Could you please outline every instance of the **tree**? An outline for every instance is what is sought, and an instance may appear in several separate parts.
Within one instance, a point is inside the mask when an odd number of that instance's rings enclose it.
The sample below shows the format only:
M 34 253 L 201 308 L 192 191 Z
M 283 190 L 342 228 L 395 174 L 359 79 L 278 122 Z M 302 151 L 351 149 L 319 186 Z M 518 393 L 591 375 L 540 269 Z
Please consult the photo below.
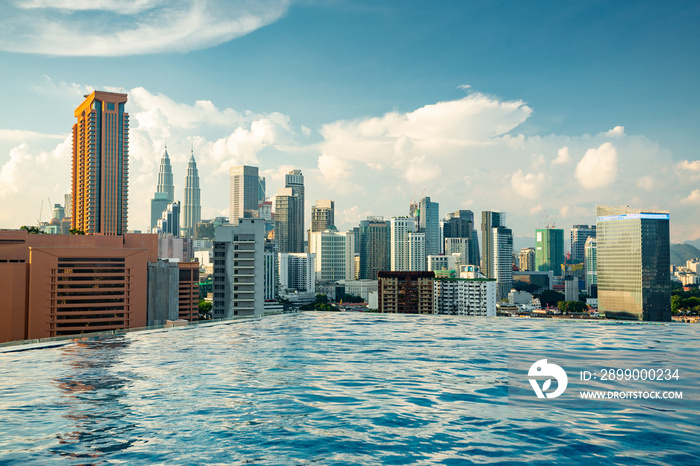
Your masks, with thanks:
M 315 304 L 328 304 L 329 302 L 327 295 L 323 294 L 316 294 L 315 299 Z
M 565 297 L 563 293 L 558 292 L 551 290 L 544 290 L 539 297 L 542 306 L 548 306 L 553 307 L 557 305 L 559 301 L 564 301 Z
M 212 303 L 208 301 L 202 300 L 200 300 L 198 305 L 199 309 L 200 319 L 202 320 L 206 320 L 211 319 L 212 305 Z
M 72 235 L 85 235 L 85 232 L 81 230 L 75 229 L 77 228 L 73 228 L 69 230 L 69 233 Z
M 361 303 L 365 301 L 359 296 L 354 295 L 346 293 L 343 297 L 342 301 L 349 303 Z
M 23 230 L 27 231 L 28 234 L 45 234 L 39 228 L 32 226 L 23 226 L 19 228 L 21 229 L 19 230 Z
M 578 314 L 586 312 L 588 310 L 588 306 L 584 303 L 580 301 L 572 301 L 567 303 L 566 309 L 569 314 Z
M 559 301 L 557 304 L 558 309 L 563 313 L 565 313 L 567 310 L 567 305 L 568 303 L 564 301 Z

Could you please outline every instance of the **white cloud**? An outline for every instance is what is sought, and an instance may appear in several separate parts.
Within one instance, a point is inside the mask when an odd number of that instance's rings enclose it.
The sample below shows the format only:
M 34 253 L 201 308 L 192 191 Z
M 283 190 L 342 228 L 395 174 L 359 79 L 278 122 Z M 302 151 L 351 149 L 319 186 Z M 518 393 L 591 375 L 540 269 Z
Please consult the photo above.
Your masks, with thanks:
M 610 137 L 617 138 L 621 137 L 625 135 L 624 130 L 624 126 L 615 126 L 615 127 L 605 133 L 606 135 Z
M 522 170 L 519 170 L 511 175 L 511 185 L 515 192 L 519 195 L 529 199 L 537 199 L 540 195 L 544 187 L 545 179 L 544 173 L 535 174 L 531 173 L 524 174 Z
M 181 52 L 214 46 L 244 35 L 277 20 L 287 12 L 290 0 L 259 0 L 255 2 L 244 0 L 210 0 L 205 2 L 198 0 L 143 0 L 131 1 L 94 0 L 89 2 L 74 0 L 21 0 L 5 6 L 0 24 L 0 50 L 24 53 L 35 53 L 55 55 L 94 56 L 113 56 L 177 51 Z
M 636 186 L 647 191 L 650 191 L 654 189 L 656 183 L 654 177 L 650 175 L 646 175 L 637 179 L 636 184 Z
M 575 173 L 576 178 L 583 187 L 587 189 L 591 189 L 600 188 L 608 186 L 616 180 L 618 173 L 618 160 L 617 151 L 611 143 L 605 143 L 596 148 L 588 149 L 581 161 L 577 165 Z
M 676 173 L 681 179 L 685 179 L 691 181 L 696 181 L 700 179 L 700 160 L 691 161 L 687 160 L 684 160 L 676 164 Z
M 569 148 L 567 147 L 563 147 L 558 150 L 557 155 L 558 153 L 557 158 L 552 161 L 552 165 L 554 165 L 565 164 L 569 162 L 571 158 L 570 157 Z
M 688 196 L 684 198 L 680 201 L 682 204 L 700 204 L 700 189 L 694 189 Z
M 292 122 L 288 116 L 277 113 L 266 114 L 221 107 L 216 101 L 181 102 L 139 87 L 129 93 L 127 109 L 131 115 L 129 201 L 129 228 L 146 229 L 163 146 L 167 143 L 172 162 L 177 198 L 181 198 L 187 160 L 193 145 L 200 173 L 203 215 L 210 216 L 228 212 L 228 167 L 235 163 L 256 164 L 267 179 L 267 191 L 270 198 L 284 183 L 284 173 L 301 168 L 306 179 L 307 223 L 311 204 L 317 199 L 334 199 L 337 208 L 336 225 L 342 232 L 368 214 L 387 217 L 406 214 L 412 194 L 429 196 L 440 205 L 441 213 L 469 207 L 479 216 L 480 210 L 500 210 L 508 213 L 508 224 L 517 236 L 529 236 L 540 223 L 538 211 L 542 209 L 560 215 L 559 226 L 594 222 L 594 204 L 599 203 L 672 209 L 674 234 L 689 240 L 700 228 L 694 210 L 696 182 L 700 177 L 700 161 L 673 162 L 670 153 L 642 135 L 626 135 L 612 143 L 604 130 L 594 135 L 517 135 L 517 127 L 529 117 L 531 109 L 520 101 L 509 102 L 477 94 L 455 101 L 434 103 L 409 112 L 391 112 L 380 116 L 330 122 L 320 127 L 321 142 L 307 141 L 301 120 Z M 42 197 L 58 202 L 70 188 L 70 139 L 63 135 L 47 135 L 24 131 L 0 130 L 7 147 L 0 146 L 0 196 L 4 203 L 0 213 L 0 227 L 9 228 L 36 222 Z M 77 95 L 84 85 L 57 83 Z

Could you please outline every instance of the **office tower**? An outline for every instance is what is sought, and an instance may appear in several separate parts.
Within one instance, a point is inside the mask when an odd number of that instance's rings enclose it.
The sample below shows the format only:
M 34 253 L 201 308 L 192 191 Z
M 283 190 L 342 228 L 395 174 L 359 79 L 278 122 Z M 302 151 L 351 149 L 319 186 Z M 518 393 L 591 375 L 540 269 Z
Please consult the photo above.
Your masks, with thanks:
M 489 278 L 495 278 L 493 271 L 493 247 L 492 240 L 493 234 L 492 232 L 493 228 L 501 227 L 505 227 L 506 221 L 506 214 L 501 212 L 482 211 L 482 220 L 481 224 L 482 240 L 481 271 Z
M 463 257 L 463 264 L 480 265 L 480 257 L 478 237 L 477 231 L 474 228 L 474 215 L 472 211 L 468 210 L 460 210 L 455 212 L 446 214 L 443 224 L 443 235 L 445 239 L 445 247 L 447 244 L 447 238 L 464 238 L 469 240 L 469 247 L 468 254 Z M 447 255 L 447 250 L 444 251 Z
M 359 279 L 367 279 L 376 280 L 377 276 L 377 272 L 382 271 L 390 270 L 391 266 L 391 238 L 390 233 L 391 229 L 389 221 L 385 221 L 382 217 L 369 217 L 365 220 L 360 221 L 359 232 L 359 252 L 360 262 Z
M 129 128 L 128 115 L 124 110 L 128 95 L 99 91 L 95 91 L 86 97 L 82 104 L 76 108 L 74 114 L 78 121 L 73 126 L 72 185 L 72 227 L 89 235 L 121 235 L 127 232 L 128 202 L 128 134 Z
M 198 171 L 193 153 L 189 159 L 184 191 L 183 212 L 181 236 L 185 238 L 190 238 L 194 236 L 195 225 L 201 220 L 201 214 L 200 191 Z
M 596 237 L 591 237 L 589 236 L 586 241 L 585 246 L 585 285 L 587 294 L 592 297 L 597 297 L 597 285 L 594 293 L 593 286 L 597 284 L 597 241 Z
M 408 236 L 409 232 L 416 232 L 416 227 L 414 217 L 393 217 L 390 222 L 391 271 L 406 271 L 410 270 L 410 261 Z
M 381 271 L 378 275 L 378 311 L 385 313 L 434 314 L 434 295 L 433 284 L 435 276 L 433 272 L 423 271 Z
M 426 233 L 409 232 L 408 235 L 409 261 L 408 270 L 415 271 L 426 271 Z
M 506 299 L 513 285 L 513 272 L 512 267 L 513 263 L 512 252 L 513 238 L 511 230 L 502 226 L 491 228 L 492 233 L 491 238 L 492 257 L 490 262 L 492 266 L 491 270 L 492 276 L 488 278 L 495 278 L 497 282 L 497 297 L 499 300 Z
M 259 205 L 263 203 L 266 199 L 266 178 L 262 176 L 259 176 L 258 187 L 258 203 Z
M 470 251 L 471 243 L 470 238 L 466 237 L 465 238 L 459 237 L 446 237 L 444 250 L 445 252 L 445 256 L 450 256 L 458 253 L 458 265 L 464 265 L 471 264 L 470 257 Z
M 597 206 L 597 271 L 599 310 L 610 318 L 650 321 L 671 321 L 670 245 L 669 230 L 669 213 L 665 211 L 653 211 L 628 208 L 630 207 Z
M 170 162 L 169 155 L 167 151 L 167 147 L 166 145 L 160 164 L 156 192 L 166 193 L 170 202 L 174 201 L 174 189 L 172 169 Z
M 496 281 L 492 279 L 483 279 L 475 278 L 471 279 L 463 278 L 452 279 L 436 278 L 434 282 L 434 314 L 473 316 L 496 317 Z
M 437 255 L 441 253 L 442 247 L 440 240 L 440 228 L 439 203 L 435 202 L 431 202 L 430 197 L 425 197 L 420 200 L 420 232 L 425 233 L 425 247 L 426 255 Z M 425 270 L 423 268 L 418 270 Z
M 170 203 L 162 213 L 161 217 L 158 221 L 156 227 L 158 233 L 166 234 L 170 234 L 176 237 L 180 234 L 180 201 Z
M 454 271 L 458 270 L 458 263 L 457 261 L 460 256 L 457 252 L 456 254 L 444 255 L 433 255 L 427 256 L 427 271 Z
M 154 196 L 151 200 L 151 219 L 149 227 L 153 230 L 156 228 L 158 222 L 161 218 L 163 211 L 167 208 L 168 204 L 174 201 L 174 190 L 172 169 L 168 153 L 166 147 L 161 158 L 157 184 L 156 190 Z M 178 232 L 176 236 L 180 234 Z
M 315 205 L 312 208 L 311 228 L 311 232 L 318 232 L 326 230 L 329 227 L 335 225 L 334 214 L 334 201 L 330 200 L 317 200 Z
M 214 251 L 213 298 L 212 319 L 227 318 L 238 316 L 250 316 L 261 317 L 264 309 L 264 286 L 265 282 L 264 259 L 264 220 L 253 218 L 240 218 L 235 225 L 227 225 L 217 226 L 215 232 Z
M 296 217 L 292 219 L 292 223 L 289 228 L 296 230 L 294 236 L 299 238 L 300 243 L 297 250 L 288 252 L 304 252 L 304 237 L 303 233 L 305 230 L 305 197 L 304 178 L 302 172 L 299 170 L 293 170 L 285 175 L 285 188 L 291 188 L 294 196 L 296 196 L 299 207 L 296 211 Z
M 275 213 L 274 217 L 275 225 L 275 239 L 278 244 L 279 253 L 300 252 L 304 252 L 304 248 L 303 231 L 295 224 L 301 215 L 299 212 L 302 208 L 302 204 L 298 195 L 295 195 L 292 188 L 280 188 L 275 197 Z
M 172 200 L 168 197 L 167 193 L 155 192 L 154 196 L 151 200 L 151 221 L 149 226 L 151 229 L 151 231 L 155 231 L 158 223 L 167 207 Z
M 587 225 L 574 225 L 571 231 L 571 253 L 570 258 L 574 261 L 583 261 L 585 257 L 585 246 L 586 242 L 589 237 L 596 238 L 596 225 L 589 226 Z
M 230 194 L 229 217 L 231 223 L 235 224 L 239 218 L 254 218 L 259 217 L 259 213 L 260 179 L 258 172 L 258 167 L 241 165 L 230 168 Z
M 528 247 L 526 248 L 521 248 L 521 249 L 518 255 L 518 267 L 520 271 L 535 271 L 535 258 L 536 254 L 535 249 L 536 248 Z
M 72 195 L 70 194 L 65 194 L 64 197 L 64 203 L 65 215 L 66 217 L 70 217 L 72 220 Z
M 264 285 L 265 290 L 264 294 L 264 298 L 266 301 L 275 300 L 279 294 L 279 286 L 280 282 L 279 277 L 278 254 L 277 244 L 275 242 L 266 239 L 264 243 L 264 258 L 265 262 L 264 267 L 264 272 L 265 276 Z
M 284 291 L 291 290 L 295 290 L 299 292 L 315 293 L 315 287 L 316 275 L 315 268 L 316 256 L 312 253 L 279 253 L 279 280 L 280 288 Z
M 562 266 L 564 262 L 564 233 L 563 229 L 546 228 L 536 230 L 536 240 L 535 267 L 537 271 L 552 271 L 555 276 L 562 276 Z
M 339 232 L 333 227 L 322 232 L 310 232 L 309 253 L 315 254 L 315 268 L 317 281 L 327 281 L 350 280 L 354 279 L 354 236 L 353 232 Z

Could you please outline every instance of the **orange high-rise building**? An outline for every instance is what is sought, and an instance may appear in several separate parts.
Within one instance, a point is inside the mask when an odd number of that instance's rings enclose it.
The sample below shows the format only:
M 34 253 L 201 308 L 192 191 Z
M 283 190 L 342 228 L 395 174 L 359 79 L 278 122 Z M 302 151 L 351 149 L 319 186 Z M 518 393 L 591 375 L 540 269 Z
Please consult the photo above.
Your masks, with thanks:
M 124 110 L 128 95 L 99 91 L 93 91 L 74 112 L 77 122 L 73 127 L 72 190 L 72 227 L 90 235 L 121 235 L 127 232 L 128 170 L 128 115 Z

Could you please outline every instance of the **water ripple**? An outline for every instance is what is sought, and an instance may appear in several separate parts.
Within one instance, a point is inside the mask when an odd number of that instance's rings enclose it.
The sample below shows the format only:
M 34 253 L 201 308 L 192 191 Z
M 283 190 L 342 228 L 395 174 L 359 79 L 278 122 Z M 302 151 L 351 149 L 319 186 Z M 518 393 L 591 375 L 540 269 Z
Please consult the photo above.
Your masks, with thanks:
M 521 351 L 603 352 L 612 364 L 620 351 L 634 352 L 647 361 L 674 362 L 685 371 L 698 373 L 700 325 L 634 325 L 518 319 L 471 319 L 458 317 L 369 315 L 350 313 L 305 313 L 227 325 L 204 326 L 125 335 L 34 351 L 0 354 L 0 464 L 52 463 L 69 464 L 104 464 L 108 463 L 213 464 L 520 464 L 693 464 L 699 456 L 697 403 L 664 412 L 644 403 L 618 403 L 573 413 L 554 407 L 546 411 L 508 404 L 508 352 Z

